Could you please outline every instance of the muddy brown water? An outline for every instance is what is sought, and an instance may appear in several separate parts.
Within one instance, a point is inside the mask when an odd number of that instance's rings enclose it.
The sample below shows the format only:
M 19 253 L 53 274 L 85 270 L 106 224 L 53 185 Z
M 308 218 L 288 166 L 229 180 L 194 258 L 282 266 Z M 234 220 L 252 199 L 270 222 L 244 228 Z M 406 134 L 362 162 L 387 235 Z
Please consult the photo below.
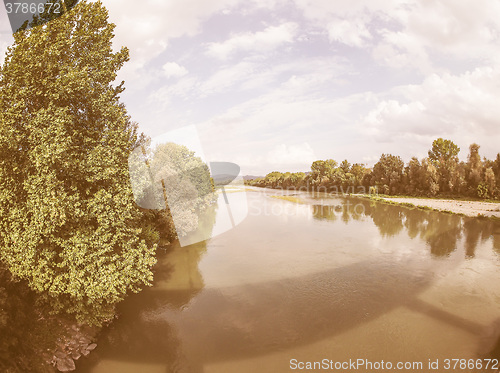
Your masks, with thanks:
M 247 191 L 249 215 L 239 226 L 205 242 L 185 247 L 174 246 L 161 256 L 157 266 L 154 286 L 128 298 L 120 307 L 118 319 L 102 333 L 91 356 L 78 362 L 77 372 L 109 373 L 191 372 L 195 373 L 272 372 L 309 371 L 298 369 L 298 362 L 321 362 L 324 358 L 336 362 L 363 359 L 369 362 L 422 363 L 422 368 L 405 371 L 436 372 L 428 367 L 429 362 L 438 361 L 442 370 L 446 359 L 474 359 L 488 357 L 500 333 L 500 224 L 493 221 L 388 205 L 354 198 L 335 198 L 299 192 L 302 204 L 270 197 L 284 192 L 254 188 Z M 455 371 L 465 372 L 478 370 L 469 368 Z M 308 370 L 330 372 L 347 370 Z M 357 371 L 371 371 L 360 366 Z

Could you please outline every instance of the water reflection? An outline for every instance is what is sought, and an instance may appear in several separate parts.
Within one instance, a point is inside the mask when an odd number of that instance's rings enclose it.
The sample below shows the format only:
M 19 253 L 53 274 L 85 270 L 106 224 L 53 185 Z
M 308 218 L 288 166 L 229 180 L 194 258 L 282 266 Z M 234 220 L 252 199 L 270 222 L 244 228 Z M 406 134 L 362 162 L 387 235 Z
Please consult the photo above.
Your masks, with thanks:
M 359 220 L 361 216 L 369 217 L 377 227 L 382 237 L 393 237 L 405 231 L 408 236 L 413 239 L 418 237 L 426 242 L 432 255 L 438 257 L 446 257 L 456 250 L 458 241 L 464 236 L 465 258 L 474 258 L 477 245 L 491 238 L 494 250 L 500 254 L 500 223 L 489 219 L 478 219 L 451 214 L 397 206 L 356 199 L 347 199 L 334 206 L 322 205 L 311 205 L 312 216 L 318 220 L 325 220 L 334 222 L 339 219 L 346 223 L 352 220 Z
M 90 372 L 96 369 L 100 371 L 115 371 L 111 362 L 117 361 L 130 363 L 145 362 L 149 364 L 161 366 L 164 372 L 194 372 L 198 371 L 193 362 L 186 359 L 182 349 L 182 344 L 175 328 L 160 316 L 167 312 L 181 311 L 201 292 L 204 286 L 203 279 L 198 269 L 198 264 L 206 249 L 206 243 L 202 242 L 186 247 L 174 246 L 170 248 L 168 252 L 160 255 L 159 260 L 155 268 L 155 283 L 153 287 L 131 296 L 118 307 L 119 318 L 100 335 L 98 346 L 89 359 L 83 360 L 78 363 L 78 372 Z M 135 371 L 136 367 L 129 365 L 130 372 Z M 116 371 L 128 371 L 121 366 Z
M 492 238 L 494 249 L 498 251 L 500 232 L 498 223 L 439 213 L 350 199 L 346 199 L 333 206 L 319 205 L 298 207 L 301 213 L 303 208 L 309 213 L 288 216 L 286 225 L 276 215 L 251 217 L 231 234 L 204 243 L 182 248 L 176 247 L 161 257 L 157 267 L 154 287 L 127 299 L 120 308 L 120 317 L 100 338 L 97 348 L 89 360 L 79 362 L 79 372 L 235 372 L 229 362 L 254 361 L 253 371 L 270 371 L 257 363 L 263 359 L 270 362 L 281 352 L 307 350 L 310 346 L 354 334 L 356 338 L 350 353 L 367 344 L 365 330 L 383 335 L 388 346 L 381 358 L 398 356 L 406 358 L 423 346 L 429 350 L 421 351 L 419 357 L 426 360 L 440 348 L 446 332 L 451 330 L 455 339 L 464 335 L 469 339 L 480 336 L 487 322 L 466 309 L 467 301 L 456 300 L 467 292 L 458 286 L 454 303 L 446 303 L 447 292 L 437 293 L 434 299 L 431 292 L 437 277 L 434 266 L 448 262 L 437 258 L 446 258 L 463 246 L 467 261 L 472 263 L 478 248 Z M 239 281 L 233 274 L 214 284 L 212 274 L 231 267 L 245 268 L 243 257 L 256 267 L 269 267 L 268 272 L 280 274 L 272 279 L 262 277 L 261 281 Z M 408 315 L 413 317 L 417 337 L 426 324 L 431 325 L 419 346 L 409 342 L 414 336 L 407 334 Z M 380 245 L 411 245 L 406 255 L 392 256 L 398 250 L 380 256 Z M 331 354 L 342 348 L 334 342 L 327 345 Z M 295 271 L 309 265 L 314 269 L 305 274 Z M 260 194 L 250 193 L 256 201 L 268 201 Z M 399 340 L 409 344 L 408 350 L 399 350 Z M 290 202 L 268 198 L 275 204 Z M 285 365 L 273 372 L 289 371 Z M 452 347 L 455 351 L 461 345 L 456 341 Z M 260 252 L 260 248 L 266 254 L 259 259 Z M 311 257 L 318 261 L 310 265 Z M 477 288 L 472 295 L 477 296 Z
M 350 266 L 285 280 L 272 281 L 261 284 L 215 289 L 206 289 L 200 292 L 202 283 L 194 284 L 184 267 L 174 270 L 166 288 L 160 284 L 129 299 L 122 309 L 120 318 L 101 336 L 98 349 L 92 354 L 91 361 L 82 362 L 78 371 L 85 372 L 101 367 L 101 371 L 106 371 L 106 361 L 118 361 L 132 363 L 159 364 L 166 368 L 165 372 L 203 372 L 203 366 L 208 363 L 261 355 L 308 344 L 341 333 L 362 323 L 366 323 L 402 305 L 419 308 L 413 297 L 429 285 L 432 277 L 417 269 L 410 271 L 408 266 L 388 266 L 383 263 L 361 262 Z M 471 327 L 465 320 L 456 319 L 454 324 L 467 330 Z M 170 290 L 172 282 L 183 286 L 175 291 Z M 189 247 L 196 255 L 203 248 Z M 430 314 L 436 311 L 428 306 L 424 311 Z M 182 307 L 195 298 L 195 303 L 186 308 Z M 175 262 L 182 265 L 184 260 L 178 257 Z M 168 255 L 164 258 L 169 261 L 173 260 Z M 378 286 L 373 286 L 375 278 Z M 178 255 L 184 255 L 176 250 Z
M 428 285 L 430 278 L 417 270 L 409 274 L 406 268 L 389 267 L 381 263 L 360 262 L 352 265 L 308 275 L 256 284 L 203 291 L 196 300 L 196 305 L 179 314 L 170 315 L 169 320 L 183 332 L 184 346 L 187 355 L 201 363 L 215 362 L 270 354 L 274 352 L 311 344 L 315 342 L 338 334 L 374 319 L 405 303 L 410 303 L 413 297 Z M 377 278 L 377 287 L 372 285 Z
M 55 349 L 57 338 L 65 333 L 59 322 L 48 315 L 37 303 L 36 295 L 24 283 L 13 282 L 9 273 L 0 263 L 0 371 L 9 373 L 40 372 L 53 372 L 52 368 L 47 362 L 51 357 L 50 351 Z
M 466 241 L 466 245 L 467 255 L 472 258 L 474 257 L 474 253 L 476 248 L 479 244 L 484 243 L 489 239 L 491 239 L 493 244 L 493 248 L 496 253 L 500 255 L 500 223 L 489 219 L 474 219 L 470 218 L 465 221 L 464 226 Z

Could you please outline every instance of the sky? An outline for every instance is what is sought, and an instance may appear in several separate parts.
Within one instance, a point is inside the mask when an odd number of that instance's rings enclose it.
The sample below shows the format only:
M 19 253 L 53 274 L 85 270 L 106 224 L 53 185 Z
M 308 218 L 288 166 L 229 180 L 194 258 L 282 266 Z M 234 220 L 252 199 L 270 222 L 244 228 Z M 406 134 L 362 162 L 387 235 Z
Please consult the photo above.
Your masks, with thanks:
M 131 58 L 120 72 L 118 79 L 125 81 L 126 90 L 121 96 L 132 118 L 146 134 L 154 138 L 170 131 L 192 133 L 194 127 L 206 160 L 238 163 L 243 175 L 263 175 L 272 171 L 308 171 L 313 160 L 324 159 L 347 160 L 372 166 L 384 152 L 399 155 L 407 163 L 412 156 L 425 157 L 434 139 L 441 137 L 453 140 L 461 148 L 460 159 L 466 160 L 469 144 L 480 144 L 480 154 L 492 159 L 500 149 L 500 1 L 438 0 L 111 0 L 103 0 L 112 22 L 116 24 L 114 47 L 128 46 Z M 0 62 L 6 49 L 13 41 L 4 8 L 0 8 Z

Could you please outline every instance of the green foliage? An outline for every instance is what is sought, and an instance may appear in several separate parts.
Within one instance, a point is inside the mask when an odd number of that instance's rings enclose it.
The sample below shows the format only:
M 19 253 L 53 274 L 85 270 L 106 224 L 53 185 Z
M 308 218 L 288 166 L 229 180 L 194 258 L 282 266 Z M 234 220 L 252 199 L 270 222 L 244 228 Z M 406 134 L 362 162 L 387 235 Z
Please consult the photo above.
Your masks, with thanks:
M 311 173 L 297 181 L 292 175 L 284 177 L 282 173 L 276 171 L 267 175 L 265 179 L 249 181 L 249 185 L 278 187 L 285 185 L 289 188 L 305 187 L 310 190 L 347 193 L 364 193 L 403 194 L 432 197 L 440 195 L 451 197 L 461 196 L 487 198 L 500 198 L 500 152 L 494 160 L 481 159 L 478 153 L 479 145 L 475 144 L 471 145 L 467 164 L 459 161 L 458 156 L 460 148 L 450 140 L 439 139 L 434 140 L 428 157 L 420 160 L 415 157 L 411 158 L 406 167 L 401 157 L 388 154 L 383 154 L 378 162 L 374 165 L 373 169 L 366 168 L 363 164 L 350 164 L 346 159 L 338 166 L 334 160 L 322 160 L 314 161 L 311 166 Z
M 347 160 L 342 161 L 342 163 L 340 165 L 340 169 L 346 174 L 350 172 L 351 168 L 351 164 Z
M 488 196 L 490 197 L 494 197 L 496 193 L 496 181 L 493 169 L 490 167 L 485 170 L 484 175 L 484 185 L 487 187 L 488 191 Z
M 472 170 L 473 169 L 478 169 L 482 166 L 481 158 L 479 154 L 479 150 L 480 146 L 478 144 L 474 143 L 472 144 L 471 144 L 469 148 L 468 163 Z
M 408 164 L 406 168 L 407 182 L 407 192 L 411 194 L 420 192 L 425 181 L 423 173 L 423 168 L 420 162 L 417 157 L 412 157 Z
M 331 174 L 333 169 L 337 166 L 337 162 L 331 159 L 329 159 L 325 161 L 322 160 L 314 161 L 311 166 L 311 169 L 312 173 L 317 175 L 320 177 L 327 177 Z
M 293 187 L 294 186 L 300 187 L 306 177 L 306 174 L 303 172 L 295 172 L 290 175 L 290 183 Z
M 479 188 L 479 185 L 482 181 L 483 165 L 479 154 L 479 150 L 480 146 L 474 143 L 470 145 L 470 151 L 468 156 L 467 167 L 466 181 L 470 191 L 478 190 L 478 196 L 480 193 L 480 188 L 482 191 L 483 187 Z M 482 196 L 484 193 L 481 191 Z
M 449 191 L 453 191 L 457 183 L 455 170 L 458 164 L 458 155 L 460 151 L 460 148 L 450 140 L 447 140 L 440 138 L 433 141 L 432 148 L 428 153 L 429 159 L 436 168 L 438 173 L 438 181 L 439 187 L 432 186 L 431 190 L 437 193 L 437 189 L 443 192 Z
M 282 173 L 277 171 L 273 171 L 265 176 L 264 181 L 266 185 L 272 187 L 272 188 L 276 188 L 280 186 L 280 180 L 282 177 Z
M 337 162 L 331 159 L 325 160 L 327 161 L 320 160 L 313 162 L 311 166 L 311 180 L 314 186 L 324 186 L 333 181 L 337 180 Z
M 400 157 L 389 154 L 382 154 L 380 160 L 374 165 L 372 182 L 377 185 L 381 186 L 385 194 L 391 193 L 394 194 L 399 191 L 403 175 L 404 163 Z
M 493 163 L 492 168 L 494 172 L 497 184 L 499 184 L 500 186 L 500 153 L 498 153 L 494 162 Z
M 353 182 L 354 186 L 358 186 L 362 185 L 365 177 L 370 171 L 370 170 L 366 168 L 364 164 L 356 163 L 351 166 L 350 173 L 352 174 L 353 178 Z
M 304 201 L 301 199 L 297 197 L 291 196 L 271 196 L 271 198 L 279 199 L 295 203 L 300 204 L 304 204 Z
M 434 140 L 432 145 L 432 149 L 428 153 L 430 161 L 442 163 L 450 161 L 456 158 L 460 152 L 460 148 L 450 140 L 446 140 L 442 138 L 437 138 L 439 139 Z
M 489 198 L 489 190 L 487 185 L 483 182 L 482 182 L 478 184 L 477 189 L 477 196 L 480 198 Z
M 15 33 L 15 44 L 10 47 L 0 74 L 1 112 L 0 151 L 0 233 L 1 257 L 15 277 L 27 280 L 31 288 L 42 293 L 55 309 L 74 314 L 81 320 L 97 324 L 113 315 L 113 306 L 130 291 L 137 292 L 143 286 L 151 283 L 156 246 L 151 240 L 151 231 L 145 230 L 143 213 L 134 205 L 129 180 L 127 158 L 138 140 L 136 130 L 119 99 L 123 83 L 116 87 L 112 85 L 117 72 L 128 59 L 128 50 L 124 48 L 114 54 L 111 45 L 114 25 L 107 22 L 108 13 L 99 1 L 90 3 L 83 1 L 71 11 L 43 26 Z
M 65 332 L 62 326 L 64 319 L 57 320 L 51 317 L 36 304 L 36 295 L 22 282 L 14 282 L 9 272 L 0 261 L 0 371 L 4 373 L 45 372 L 49 373 L 54 372 L 53 367 L 46 362 L 52 351 L 56 349 L 58 340 Z
M 175 216 L 175 229 L 177 234 L 183 235 L 197 228 L 199 212 L 204 210 L 211 204 L 215 202 L 214 186 L 210 178 L 210 172 L 207 165 L 189 149 L 185 146 L 169 143 L 158 146 L 153 152 L 150 161 L 152 175 L 157 185 L 162 185 L 167 199 L 167 209 L 156 213 L 157 218 L 166 229 L 158 226 L 163 243 L 170 241 L 175 238 L 173 234 L 172 216 Z

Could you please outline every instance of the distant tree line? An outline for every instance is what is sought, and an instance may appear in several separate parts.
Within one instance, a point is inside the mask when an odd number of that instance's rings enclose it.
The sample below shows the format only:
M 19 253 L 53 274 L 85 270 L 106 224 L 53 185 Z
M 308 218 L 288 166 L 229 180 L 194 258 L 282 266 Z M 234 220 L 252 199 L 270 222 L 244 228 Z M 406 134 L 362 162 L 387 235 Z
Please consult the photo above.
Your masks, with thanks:
M 487 199 L 500 198 L 500 152 L 493 161 L 480 156 L 479 152 L 480 146 L 474 143 L 469 148 L 469 154 L 466 162 L 460 161 L 458 157 L 460 148 L 450 140 L 440 138 L 433 141 L 432 148 L 428 151 L 428 156 L 420 160 L 413 156 L 406 166 L 401 157 L 390 154 L 382 154 L 378 162 L 371 169 L 360 163 L 352 164 L 346 160 L 339 163 L 332 159 L 314 161 L 311 166 L 311 172 L 307 173 L 301 172 L 287 172 L 283 173 L 275 171 L 268 174 L 263 178 L 259 178 L 248 181 L 248 185 L 273 188 L 296 189 L 334 193 L 370 193 L 376 191 L 383 194 L 425 196 L 460 196 Z

